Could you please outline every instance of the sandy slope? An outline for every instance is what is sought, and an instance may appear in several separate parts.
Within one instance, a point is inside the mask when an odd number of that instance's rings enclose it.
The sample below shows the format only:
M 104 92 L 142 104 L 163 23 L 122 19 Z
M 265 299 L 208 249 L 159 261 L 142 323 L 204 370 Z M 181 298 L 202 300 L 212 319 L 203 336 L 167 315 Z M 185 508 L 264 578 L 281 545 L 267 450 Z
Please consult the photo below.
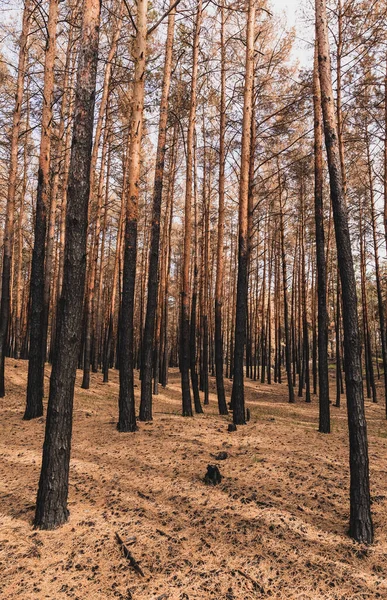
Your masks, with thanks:
M 286 387 L 248 383 L 248 396 L 253 420 L 233 434 L 227 433 L 227 418 L 217 416 L 214 394 L 206 415 L 187 420 L 179 416 L 180 402 L 178 373 L 172 375 L 170 385 L 155 401 L 155 417 L 152 424 L 141 424 L 137 434 L 119 434 L 116 430 L 117 375 L 113 372 L 111 384 L 101 384 L 101 375 L 94 375 L 90 391 L 81 390 L 77 382 L 70 494 L 70 522 L 55 532 L 33 531 L 31 523 L 39 473 L 44 421 L 22 422 L 27 363 L 9 360 L 7 370 L 9 393 L 1 403 L 0 454 L 0 597 L 6 599 L 60 599 L 101 600 L 110 598 L 176 600 L 277 598 L 282 599 L 334 599 L 387 598 L 387 526 L 385 522 L 387 499 L 387 428 L 382 405 L 367 404 L 370 439 L 373 509 L 377 543 L 367 550 L 351 542 L 347 537 L 348 501 L 346 410 L 332 408 L 334 417 L 333 434 L 327 437 L 316 432 L 317 405 L 300 402 L 290 407 L 286 402 Z M 218 463 L 225 479 L 214 489 L 203 484 L 207 464 L 216 462 L 211 455 L 226 450 L 229 458 Z M 122 556 L 115 540 L 115 531 L 131 543 L 130 549 L 146 575 L 139 576 Z

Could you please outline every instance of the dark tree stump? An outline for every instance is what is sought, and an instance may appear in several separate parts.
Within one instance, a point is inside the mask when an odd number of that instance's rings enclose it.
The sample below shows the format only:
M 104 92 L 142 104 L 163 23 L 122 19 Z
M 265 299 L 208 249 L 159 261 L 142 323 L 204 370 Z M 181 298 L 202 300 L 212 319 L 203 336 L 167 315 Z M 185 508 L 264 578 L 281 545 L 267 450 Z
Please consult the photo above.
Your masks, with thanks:
M 204 482 L 208 485 L 216 485 L 220 483 L 221 483 L 222 477 L 218 467 L 215 465 L 209 465 L 211 464 L 207 465 L 207 472 L 204 478 Z
M 246 411 L 246 421 L 249 422 L 251 418 L 251 413 L 249 408 L 247 408 Z
M 237 428 L 235 424 L 231 423 L 228 426 L 228 432 L 233 432 L 237 430 Z

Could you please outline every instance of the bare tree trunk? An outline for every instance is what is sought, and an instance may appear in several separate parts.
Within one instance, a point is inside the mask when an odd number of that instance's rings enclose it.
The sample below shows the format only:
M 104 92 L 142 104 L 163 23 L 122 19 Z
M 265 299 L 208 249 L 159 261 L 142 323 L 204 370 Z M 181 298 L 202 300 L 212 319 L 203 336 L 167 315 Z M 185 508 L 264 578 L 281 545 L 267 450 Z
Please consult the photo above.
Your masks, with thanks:
M 128 178 L 128 189 L 126 211 L 122 299 L 121 304 L 119 330 L 119 355 L 120 377 L 118 430 L 124 432 L 133 431 L 137 428 L 136 424 L 134 394 L 134 351 L 133 347 L 134 335 L 134 299 L 136 268 L 137 246 L 138 197 L 139 191 L 141 142 L 143 121 L 147 28 L 147 12 L 148 0 L 138 0 L 137 9 L 136 35 L 134 43 L 135 72 L 134 76 L 130 133 L 131 137 L 129 155 Z
M 54 67 L 56 47 L 56 32 L 58 17 L 59 0 L 50 0 L 47 30 L 47 42 L 45 55 L 43 101 L 38 177 L 35 223 L 35 235 L 32 262 L 30 291 L 31 299 L 30 322 L 30 341 L 26 409 L 23 418 L 27 420 L 41 416 L 43 412 L 44 380 L 44 366 L 46 354 L 46 337 L 44 333 L 44 298 L 46 241 L 47 225 L 47 213 L 49 209 L 50 164 L 51 148 L 52 112 L 52 102 L 54 86 Z
M 23 186 L 20 201 L 17 238 L 17 262 L 16 285 L 16 305 L 15 328 L 15 357 L 20 359 L 22 346 L 21 339 L 22 317 L 22 309 L 23 305 L 22 300 L 23 285 L 22 276 L 23 235 L 24 210 L 25 206 L 28 174 L 28 145 L 30 137 L 28 133 L 30 126 L 30 112 L 28 88 L 27 84 L 26 102 L 27 106 L 26 111 L 26 130 L 24 144 L 24 154 L 23 159 L 24 163 L 23 182 Z
M 191 251 L 192 219 L 191 213 L 192 193 L 193 149 L 196 118 L 196 107 L 197 101 L 196 97 L 197 87 L 199 46 L 199 37 L 202 15 L 202 0 L 198 0 L 193 46 L 191 90 L 190 106 L 186 147 L 187 145 L 187 151 L 185 205 L 184 212 L 185 217 L 184 228 L 184 243 L 183 258 L 181 304 L 180 343 L 180 361 L 182 396 L 182 410 L 183 416 L 192 416 L 192 405 L 190 389 L 189 372 L 191 362 L 190 359 L 190 315 L 189 311 L 190 299 L 190 273 Z
M 328 163 L 332 204 L 343 301 L 343 310 L 345 361 L 345 370 L 350 448 L 350 535 L 358 542 L 373 543 L 373 528 L 371 515 L 369 477 L 368 445 L 361 372 L 359 327 L 358 322 L 356 284 L 353 262 L 347 212 L 345 203 L 335 111 L 334 108 L 326 7 L 326 0 L 316 0 L 316 31 L 318 46 L 318 57 L 325 139 Z
M 283 212 L 282 197 L 282 188 L 279 173 L 279 185 L 280 189 L 279 193 L 280 215 L 280 233 L 281 243 L 282 265 L 283 292 L 284 302 L 284 317 L 285 339 L 285 355 L 287 378 L 288 385 L 289 403 L 294 403 L 295 401 L 293 382 L 292 377 L 291 354 L 291 340 L 289 327 L 288 304 L 287 268 L 286 263 L 285 241 L 284 230 Z
M 5 381 L 4 376 L 5 358 L 10 310 L 10 286 L 14 228 L 15 199 L 17 176 L 18 147 L 20 128 L 25 71 L 27 51 L 27 40 L 29 32 L 31 12 L 30 0 L 26 0 L 24 7 L 18 64 L 18 72 L 17 76 L 15 104 L 13 112 L 13 117 L 11 138 L 10 159 L 8 178 L 8 187 L 4 233 L 3 262 L 1 289 L 0 320 L 0 397 L 5 397 Z
M 141 369 L 142 367 L 141 386 L 141 400 L 139 417 L 141 421 L 152 421 L 152 384 L 153 362 L 153 341 L 154 337 L 157 306 L 158 290 L 160 224 L 163 184 L 167 129 L 169 91 L 171 78 L 174 29 L 175 19 L 175 7 L 169 12 L 167 36 L 165 47 L 165 56 L 163 80 L 160 108 L 159 128 L 153 196 L 151 234 L 149 257 L 148 289 L 146 315 L 143 335 Z M 170 0 L 170 7 L 173 7 L 173 0 Z
M 253 116 L 254 59 L 255 19 L 256 6 L 254 0 L 249 0 L 248 8 L 246 44 L 244 99 L 242 133 L 241 167 L 240 174 L 239 205 L 239 215 L 238 272 L 236 309 L 234 360 L 234 375 L 232 391 L 233 420 L 235 424 L 245 424 L 244 380 L 243 367 L 246 336 L 246 326 L 249 240 L 248 235 L 248 205 L 249 183 L 249 164 L 251 140 L 251 123 Z
M 382 354 L 384 381 L 385 407 L 387 417 L 387 347 L 386 334 L 385 315 L 380 270 L 376 225 L 375 205 L 373 181 L 368 132 L 366 137 L 367 153 L 368 171 L 370 194 L 371 224 L 372 226 L 373 241 L 375 268 L 375 275 L 377 290 L 379 323 Z
M 316 250 L 317 274 L 318 314 L 318 363 L 319 385 L 319 432 L 324 433 L 330 433 L 330 411 L 329 388 L 328 353 L 328 325 L 327 302 L 327 291 L 325 249 L 323 214 L 323 161 L 322 146 L 323 142 L 322 131 L 321 98 L 321 93 L 318 69 L 318 52 L 316 43 L 315 50 L 315 57 L 313 78 L 314 90 L 313 100 L 314 104 L 314 170 L 315 186 L 314 190 L 315 212 Z
M 101 6 L 99 0 L 85 0 L 84 4 L 76 92 L 71 159 L 69 176 L 66 227 L 66 239 L 63 288 L 59 304 L 56 343 L 53 360 L 42 463 L 34 525 L 42 529 L 54 529 L 67 521 L 69 513 L 67 506 L 74 388 L 81 333 L 86 264 L 87 221 L 90 178 L 90 171 L 99 33 L 100 10 Z
M 221 63 L 221 82 L 220 105 L 219 153 L 219 195 L 217 239 L 217 266 L 215 288 L 215 356 L 216 378 L 219 414 L 224 415 L 228 414 L 224 388 L 223 365 L 224 361 L 223 354 L 222 317 L 223 297 L 224 261 L 224 234 L 225 212 L 224 204 L 225 198 L 225 161 L 226 157 L 225 146 L 226 110 L 226 72 L 225 67 L 226 57 L 225 55 L 226 49 L 224 37 L 224 26 L 225 22 L 224 9 L 224 0 L 222 0 L 221 9 L 221 37 L 220 41 Z

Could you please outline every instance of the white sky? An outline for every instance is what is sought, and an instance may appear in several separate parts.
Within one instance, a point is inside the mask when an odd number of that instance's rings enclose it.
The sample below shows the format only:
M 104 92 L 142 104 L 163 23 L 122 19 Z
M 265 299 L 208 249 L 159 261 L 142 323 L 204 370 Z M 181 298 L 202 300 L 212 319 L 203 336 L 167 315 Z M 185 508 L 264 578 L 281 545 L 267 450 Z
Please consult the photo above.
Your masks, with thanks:
M 271 4 L 275 12 L 279 14 L 284 13 L 285 15 L 288 27 L 295 26 L 297 39 L 294 51 L 300 62 L 301 66 L 310 67 L 310 63 L 313 58 L 313 45 L 307 42 L 313 42 L 313 24 L 308 25 L 305 20 L 305 7 L 309 4 L 307 0 L 271 0 Z

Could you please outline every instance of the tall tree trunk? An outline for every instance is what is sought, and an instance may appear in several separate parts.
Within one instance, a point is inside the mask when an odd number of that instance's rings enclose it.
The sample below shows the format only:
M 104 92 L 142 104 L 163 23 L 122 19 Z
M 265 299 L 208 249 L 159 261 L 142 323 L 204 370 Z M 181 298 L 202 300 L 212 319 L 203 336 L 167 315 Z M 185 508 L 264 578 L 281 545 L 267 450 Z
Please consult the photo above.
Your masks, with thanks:
M 228 414 L 224 387 L 223 366 L 224 361 L 223 353 L 222 316 L 223 298 L 224 256 L 225 192 L 225 161 L 226 157 L 225 146 L 226 110 L 226 73 L 225 66 L 226 58 L 225 54 L 226 50 L 224 36 L 224 27 L 225 23 L 224 8 L 224 0 L 222 0 L 221 9 L 221 37 L 220 41 L 221 63 L 221 82 L 220 105 L 219 153 L 219 175 L 218 184 L 219 190 L 218 199 L 219 203 L 218 210 L 217 244 L 217 266 L 215 288 L 215 360 L 217 393 L 219 414 L 224 415 Z
M 30 1 L 26 0 L 24 7 L 17 75 L 15 103 L 13 114 L 10 154 L 10 160 L 8 176 L 8 186 L 3 245 L 3 265 L 1 283 L 0 328 L 0 397 L 5 397 L 5 380 L 4 376 L 5 358 L 10 310 L 10 285 L 14 229 L 15 200 L 17 177 L 18 150 L 22 105 L 27 49 L 27 40 L 29 31 L 31 14 L 31 6 Z
M 174 35 L 175 9 L 173 8 L 168 16 L 168 22 L 167 37 L 165 47 L 165 58 L 162 90 L 160 106 L 159 131 L 156 158 L 156 165 L 153 194 L 151 234 L 149 257 L 148 288 L 147 304 L 142 346 L 142 356 L 141 365 L 142 369 L 141 388 L 141 397 L 139 417 L 141 421 L 152 421 L 152 384 L 153 362 L 153 341 L 154 337 L 157 306 L 158 286 L 160 228 L 161 206 L 162 200 L 164 169 L 167 133 L 168 101 L 172 67 L 173 39 Z M 173 7 L 173 0 L 170 0 L 170 8 Z
M 52 118 L 52 102 L 54 86 L 54 67 L 56 47 L 56 32 L 58 17 L 59 0 L 50 0 L 47 30 L 47 40 L 45 56 L 42 119 L 37 192 L 35 223 L 35 235 L 32 259 L 30 293 L 31 299 L 30 322 L 30 341 L 26 408 L 23 419 L 31 419 L 43 415 L 44 377 L 44 366 L 46 354 L 46 337 L 44 333 L 44 298 L 46 241 L 47 227 L 47 213 L 49 209 L 50 166 Z
M 249 243 L 248 220 L 249 170 L 251 138 L 251 128 L 253 105 L 254 71 L 254 64 L 255 16 L 256 6 L 254 0 L 249 0 L 247 22 L 245 72 L 241 159 L 238 218 L 239 222 L 238 259 L 238 270 L 234 356 L 234 374 L 232 392 L 233 420 L 235 424 L 245 424 L 244 375 L 243 371 L 244 353 L 246 338 L 246 325 L 248 273 L 248 255 Z
M 318 52 L 316 43 L 313 79 L 314 91 L 313 101 L 314 105 L 314 185 L 316 248 L 317 276 L 318 314 L 318 364 L 319 386 L 319 432 L 324 433 L 330 433 L 330 411 L 328 357 L 328 324 L 327 301 L 327 285 L 325 251 L 325 243 L 323 213 L 323 161 L 322 146 L 323 142 L 322 129 L 321 100 L 321 93 L 318 69 Z
M 189 376 L 190 362 L 190 316 L 189 312 L 190 298 L 190 273 L 191 251 L 192 219 L 191 213 L 192 195 L 193 148 L 196 117 L 198 64 L 199 46 L 199 38 L 202 16 L 202 0 L 198 0 L 193 46 L 192 72 L 190 106 L 187 137 L 186 183 L 184 215 L 184 241 L 183 258 L 181 304 L 180 343 L 180 361 L 182 396 L 182 410 L 183 416 L 192 416 L 192 406 Z
M 74 112 L 74 124 L 68 190 L 68 199 L 66 225 L 66 240 L 62 295 L 59 304 L 56 341 L 53 360 L 42 463 L 34 525 L 42 529 L 54 529 L 68 520 L 69 513 L 67 506 L 74 388 L 79 349 L 81 338 L 82 316 L 86 268 L 87 222 L 95 96 L 100 14 L 100 0 L 85 0 L 84 4 Z
M 28 174 L 28 146 L 30 138 L 28 133 L 30 126 L 30 107 L 28 89 L 27 83 L 26 104 L 26 130 L 24 144 L 24 153 L 23 160 L 24 164 L 23 179 L 22 193 L 21 193 L 18 223 L 17 240 L 17 263 L 16 286 L 16 304 L 15 327 L 15 358 L 21 358 L 22 339 L 22 311 L 23 305 L 22 298 L 23 292 L 22 269 L 23 245 L 23 234 L 24 212 L 26 198 Z
M 377 235 L 376 224 L 375 205 L 373 181 L 369 140 L 367 131 L 366 141 L 367 151 L 368 173 L 370 193 L 371 224 L 372 226 L 373 241 L 375 268 L 375 275 L 377 290 L 379 323 L 382 354 L 384 381 L 385 407 L 386 415 L 387 417 L 387 349 L 386 330 L 385 317 L 381 278 L 380 271 Z
M 90 371 L 92 355 L 93 329 L 93 309 L 95 305 L 95 284 L 98 255 L 100 220 L 102 201 L 102 195 L 103 175 L 106 150 L 108 122 L 108 104 L 113 63 L 122 26 L 122 15 L 124 6 L 124 2 L 120 0 L 120 7 L 118 17 L 113 30 L 113 35 L 108 54 L 104 75 L 101 101 L 99 107 L 97 123 L 92 153 L 90 177 L 90 188 L 89 211 L 90 211 L 95 192 L 95 183 L 97 172 L 97 166 L 98 156 L 103 125 L 105 118 L 105 132 L 104 136 L 98 189 L 97 194 L 97 210 L 94 240 L 91 243 L 91 248 L 89 264 L 88 287 L 85 304 L 85 342 L 83 364 L 83 378 L 81 387 L 84 389 L 89 389 L 90 383 Z
M 294 403 L 295 401 L 292 373 L 291 356 L 291 339 L 289 327 L 288 291 L 287 276 L 286 254 L 285 247 L 284 222 L 283 216 L 282 193 L 282 188 L 279 171 L 278 170 L 279 184 L 279 193 L 280 215 L 280 234 L 281 244 L 282 266 L 283 293 L 284 305 L 284 318 L 285 340 L 285 355 L 287 378 L 288 385 L 289 403 Z
M 119 398 L 119 415 L 117 427 L 120 432 L 136 431 L 136 425 L 134 391 L 134 301 L 137 249 L 137 232 L 141 142 L 143 121 L 145 71 L 146 59 L 147 25 L 147 12 L 148 0 L 139 0 L 137 4 L 137 11 L 136 34 L 133 51 L 135 63 L 130 131 L 131 136 L 129 154 L 128 179 L 128 189 L 126 211 L 124 250 L 123 284 L 119 328 L 119 377 L 120 381 Z
M 326 0 L 316 0 L 316 31 L 318 46 L 318 57 L 325 139 L 327 154 L 335 231 L 343 301 L 343 320 L 344 328 L 345 370 L 350 449 L 350 535 L 358 542 L 373 543 L 373 530 L 370 500 L 368 447 L 362 380 L 361 375 L 360 342 L 357 307 L 356 283 L 352 255 L 347 211 L 345 204 L 336 119 L 334 107 L 326 6 Z

